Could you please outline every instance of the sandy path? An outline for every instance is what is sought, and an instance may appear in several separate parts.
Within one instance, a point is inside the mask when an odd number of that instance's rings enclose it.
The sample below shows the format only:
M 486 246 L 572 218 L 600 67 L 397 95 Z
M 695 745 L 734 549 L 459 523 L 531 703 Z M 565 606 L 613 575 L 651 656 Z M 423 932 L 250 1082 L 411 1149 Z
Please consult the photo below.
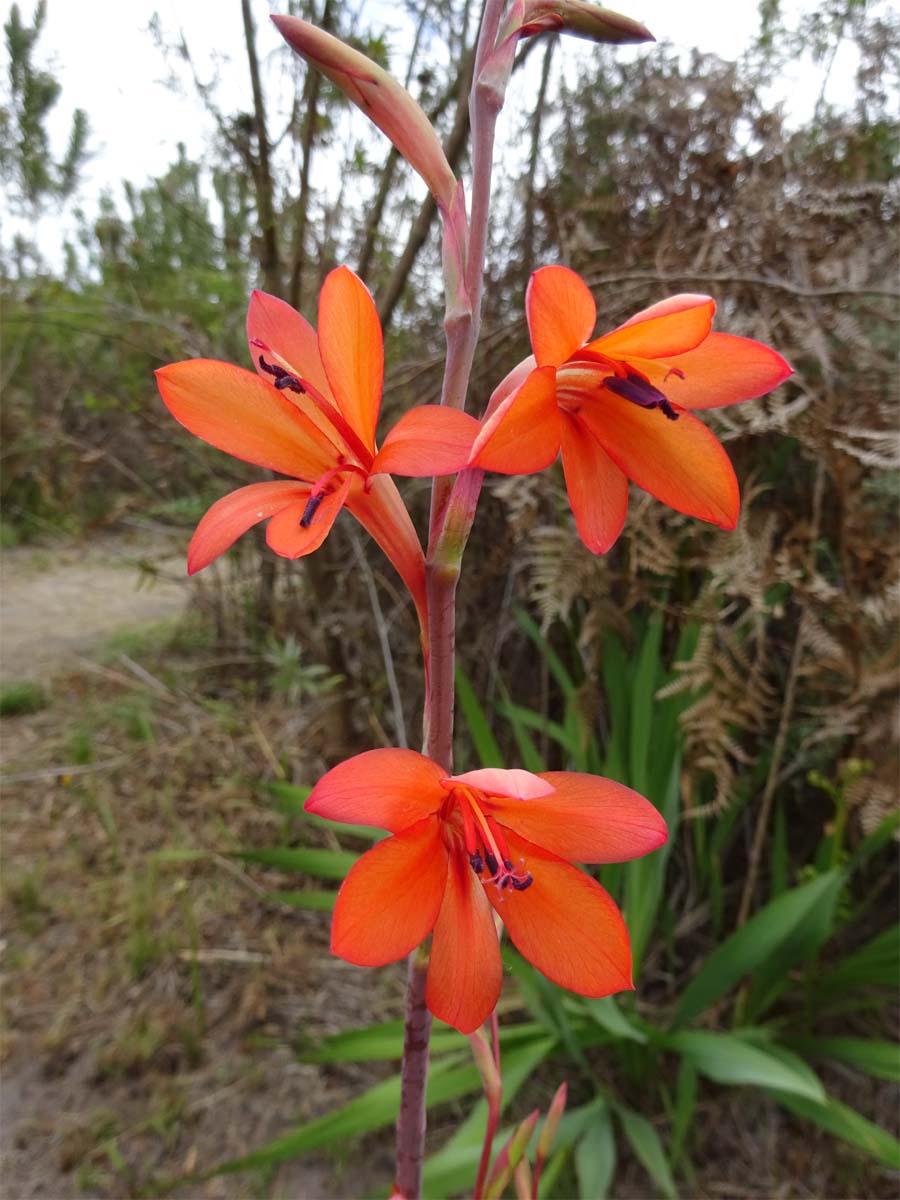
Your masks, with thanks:
M 90 652 L 115 633 L 175 617 L 183 610 L 187 598 L 183 551 L 173 555 L 173 543 L 143 534 L 134 536 L 108 536 L 88 542 L 43 548 L 19 547 L 0 550 L 0 683 L 22 678 L 46 678 L 73 665 L 78 656 Z

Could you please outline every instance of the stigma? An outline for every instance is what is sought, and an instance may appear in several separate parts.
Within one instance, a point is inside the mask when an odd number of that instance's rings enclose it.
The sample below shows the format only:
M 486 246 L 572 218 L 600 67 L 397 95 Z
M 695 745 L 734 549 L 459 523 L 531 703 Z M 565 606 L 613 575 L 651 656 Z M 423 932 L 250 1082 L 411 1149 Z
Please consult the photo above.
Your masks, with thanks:
M 478 849 L 469 855 L 470 864 L 475 874 L 481 877 L 486 867 L 489 876 L 483 881 L 495 884 L 501 892 L 510 886 L 517 891 L 526 891 L 534 881 L 531 873 L 523 870 L 515 870 L 512 861 L 508 858 L 499 863 L 494 855 L 486 851 L 484 857 Z

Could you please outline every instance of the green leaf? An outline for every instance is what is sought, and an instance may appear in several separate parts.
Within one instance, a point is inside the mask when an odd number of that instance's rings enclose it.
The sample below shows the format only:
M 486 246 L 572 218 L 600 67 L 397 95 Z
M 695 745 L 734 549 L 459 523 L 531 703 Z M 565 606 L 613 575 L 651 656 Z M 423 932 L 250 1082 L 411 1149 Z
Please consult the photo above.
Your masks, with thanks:
M 560 1147 L 550 1157 L 541 1174 L 538 1192 L 539 1200 L 557 1200 L 559 1194 L 557 1186 L 557 1181 L 565 1165 L 570 1153 L 569 1147 Z
M 358 854 L 347 851 L 336 851 L 325 849 L 300 847 L 298 848 L 279 848 L 252 850 L 234 852 L 232 856 L 244 861 L 328 879 L 343 880 L 358 858 Z
M 578 743 L 564 726 L 535 711 L 508 701 L 501 701 L 496 705 L 498 713 L 510 721 L 518 721 L 526 728 L 550 737 L 560 745 L 573 757 L 577 757 L 579 750 Z
M 834 1059 L 872 1076 L 894 1082 L 900 1082 L 900 1047 L 894 1042 L 872 1038 L 843 1036 L 827 1037 L 798 1036 L 785 1039 L 792 1050 L 807 1056 Z
M 894 988 L 900 971 L 900 926 L 894 924 L 873 938 L 856 953 L 846 958 L 820 981 L 820 986 L 829 992 L 845 992 L 850 989 L 866 986 L 882 986 Z
M 487 1114 L 487 1103 L 481 1098 L 447 1143 L 425 1163 L 423 1174 L 423 1194 L 430 1197 L 450 1195 L 471 1188 L 481 1151 Z M 502 1107 L 506 1107 L 543 1061 L 554 1051 L 556 1044 L 554 1039 L 544 1036 L 526 1042 L 505 1053 L 502 1060 L 503 1088 Z M 508 1136 L 509 1131 L 498 1135 L 497 1144 L 502 1144 L 503 1136 Z
M 890 1169 L 900 1170 L 900 1142 L 889 1133 L 853 1109 L 830 1097 L 821 1103 L 790 1093 L 772 1092 L 773 1096 L 781 1105 L 797 1115 L 811 1121 L 836 1137 L 857 1147 Z
M 596 1023 L 617 1039 L 631 1040 L 640 1044 L 646 1044 L 647 1038 L 644 1032 L 630 1022 L 620 1009 L 614 996 L 599 998 L 581 998 L 580 1005 Z
M 265 786 L 267 791 L 278 800 L 282 811 L 291 815 L 299 815 L 303 813 L 304 805 L 312 791 L 312 787 L 296 785 L 281 781 L 269 781 Z
M 831 871 L 787 892 L 771 901 L 707 957 L 700 969 L 684 990 L 674 1018 L 674 1025 L 682 1025 L 692 1020 L 766 962 L 787 940 L 808 914 L 838 891 L 845 879 L 841 872 Z
M 521 766 L 525 769 L 534 773 L 539 774 L 547 769 L 546 764 L 527 728 L 515 716 L 507 716 L 518 749 Z M 501 689 L 504 701 L 509 702 L 509 695 L 501 683 Z
M 203 1177 L 266 1167 L 298 1157 L 310 1151 L 325 1148 L 372 1131 L 390 1126 L 395 1121 L 400 1099 L 400 1075 L 396 1074 L 376 1085 L 344 1106 L 306 1123 L 240 1158 L 229 1160 Z M 429 1075 L 426 1104 L 430 1107 L 481 1090 L 481 1079 L 473 1063 L 460 1064 L 454 1059 L 433 1063 Z
M 684 741 L 684 736 L 679 723 L 680 714 L 696 699 L 696 693 L 686 690 L 659 700 L 655 700 L 653 716 L 652 739 L 652 750 L 648 770 L 648 786 L 647 797 L 658 806 L 666 795 L 675 762 L 680 762 Z M 689 662 L 695 654 L 700 631 L 700 623 L 692 622 L 684 626 L 680 634 L 673 658 L 673 663 Z M 668 684 L 679 677 L 679 673 L 669 668 L 659 685 Z M 670 844 L 674 842 L 674 826 L 670 824 Z
M 628 768 L 627 759 L 629 707 L 627 700 L 627 691 L 632 673 L 623 642 L 617 634 L 609 632 L 603 642 L 602 672 L 609 713 L 609 737 L 606 749 L 606 772 L 615 779 L 623 782 Z
M 482 767 L 504 767 L 503 756 L 498 743 L 493 733 L 490 722 L 472 686 L 468 676 L 461 666 L 457 665 L 455 674 L 456 694 L 460 710 L 468 728 L 469 734 Z
M 299 815 L 305 823 L 317 828 L 326 829 L 331 833 L 352 836 L 370 842 L 376 842 L 384 839 L 388 834 L 383 830 L 369 826 L 347 823 L 338 823 L 311 813 L 301 812 Z
M 637 973 L 652 932 L 662 894 L 667 864 L 676 836 L 680 812 L 680 755 L 676 755 L 672 765 L 666 795 L 657 802 L 669 829 L 668 841 L 657 850 L 625 865 L 625 915 L 631 939 L 633 970 Z
M 689 1059 L 683 1057 L 679 1065 L 676 1087 L 675 1103 L 671 1133 L 670 1156 L 673 1167 L 677 1167 L 681 1161 L 692 1125 L 697 1095 L 697 1072 Z
M 315 1044 L 306 1043 L 298 1051 L 298 1060 L 311 1063 L 359 1062 L 400 1059 L 402 1054 L 404 1022 L 399 1019 L 362 1028 L 349 1030 L 330 1036 Z M 430 1041 L 431 1055 L 435 1056 L 453 1051 L 467 1051 L 469 1042 L 462 1034 L 438 1021 L 434 1023 Z M 543 1027 L 535 1022 L 499 1026 L 501 1047 L 509 1048 L 541 1037 L 544 1033 Z
M 813 959 L 834 931 L 835 924 L 834 913 L 839 894 L 846 880 L 845 875 L 839 875 L 834 886 L 828 889 L 817 904 L 806 913 L 783 942 L 760 967 L 754 977 L 747 1001 L 745 1016 L 749 1022 L 757 1021 L 792 982 L 791 975 L 796 967 Z
M 885 816 L 876 828 L 870 834 L 866 836 L 853 853 L 847 864 L 847 870 L 852 871 L 865 864 L 872 855 L 876 853 L 886 845 L 895 837 L 900 826 L 900 810 L 895 810 Z
M 606 1200 L 615 1172 L 616 1164 L 616 1146 L 609 1109 L 604 1105 L 588 1129 L 576 1144 L 574 1156 L 581 1200 Z
M 661 613 L 656 613 L 650 619 L 642 642 L 632 683 L 629 730 L 629 786 L 646 795 L 655 695 L 660 667 L 660 649 L 663 625 Z
M 748 1085 L 771 1088 L 823 1101 L 826 1095 L 818 1078 L 801 1060 L 783 1050 L 777 1055 L 737 1034 L 708 1031 L 684 1031 L 664 1037 L 661 1044 L 690 1060 L 698 1071 L 714 1081 L 725 1085 Z
M 577 692 L 577 686 L 564 664 L 556 652 L 549 644 L 544 634 L 528 613 L 523 608 L 515 608 L 515 618 L 520 627 L 533 642 L 539 650 L 546 663 L 551 674 L 566 697 L 573 697 Z
M 773 832 L 771 856 L 771 895 L 773 899 L 787 891 L 787 884 L 789 857 L 787 834 L 787 823 L 784 804 L 778 802 L 775 808 L 773 824 Z
M 666 1200 L 677 1200 L 677 1191 L 670 1167 L 660 1138 L 653 1126 L 646 1119 L 627 1107 L 616 1103 L 615 1108 L 623 1132 L 636 1156 L 659 1188 Z

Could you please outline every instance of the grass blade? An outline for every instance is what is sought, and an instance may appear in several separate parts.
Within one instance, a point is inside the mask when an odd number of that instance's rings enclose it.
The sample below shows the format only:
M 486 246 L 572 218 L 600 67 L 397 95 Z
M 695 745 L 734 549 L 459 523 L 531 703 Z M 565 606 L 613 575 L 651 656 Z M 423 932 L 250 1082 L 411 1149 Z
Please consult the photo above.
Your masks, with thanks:
M 243 861 L 319 877 L 324 879 L 343 880 L 358 858 L 358 854 L 348 851 L 335 851 L 326 849 L 302 847 L 294 848 L 282 848 L 236 851 L 231 856 Z
M 477 697 L 468 676 L 461 666 L 457 665 L 455 675 L 456 695 L 460 710 L 468 728 L 472 743 L 482 767 L 504 767 L 503 756 L 484 709 Z
M 842 872 L 831 871 L 787 892 L 771 901 L 707 957 L 700 969 L 683 991 L 673 1022 L 677 1026 L 690 1022 L 747 976 L 754 972 L 785 944 L 807 915 L 839 890 L 845 880 Z

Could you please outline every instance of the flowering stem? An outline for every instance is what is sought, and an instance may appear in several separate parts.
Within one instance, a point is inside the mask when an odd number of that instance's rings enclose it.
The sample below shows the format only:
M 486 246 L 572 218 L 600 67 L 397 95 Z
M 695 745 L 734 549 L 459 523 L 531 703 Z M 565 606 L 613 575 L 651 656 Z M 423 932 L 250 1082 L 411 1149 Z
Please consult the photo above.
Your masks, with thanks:
M 490 1163 L 495 1135 L 499 1122 L 502 1093 L 502 1079 L 500 1069 L 499 1025 L 495 1008 L 490 1016 L 492 1054 L 497 1076 L 498 1084 L 496 1088 L 485 1087 L 485 1093 L 488 1110 L 483 1146 L 473 1194 L 473 1200 L 481 1200 Z
M 479 470 L 462 471 L 454 487 L 449 479 L 436 479 L 433 483 L 428 549 L 426 560 L 427 636 L 426 688 L 423 729 L 423 753 L 451 772 L 454 707 L 455 597 L 463 551 L 474 516 L 483 475 Z M 479 75 L 493 50 L 505 0 L 486 0 L 477 48 L 470 106 L 473 148 L 472 209 L 465 246 L 465 292 L 469 303 L 454 308 L 445 323 L 447 349 L 441 403 L 464 409 L 479 331 L 495 123 L 499 107 L 496 97 L 478 86 Z M 431 1021 L 425 1002 L 425 969 L 415 953 L 409 960 L 403 1061 L 401 1071 L 401 1101 L 397 1127 L 397 1156 L 396 1191 L 407 1200 L 417 1200 L 421 1193 L 425 1127 L 425 1094 Z
M 413 952 L 408 958 L 407 992 L 400 1104 L 397 1125 L 395 1192 L 407 1200 L 415 1200 L 420 1196 L 426 1122 L 426 1087 L 432 1018 L 425 1001 L 426 963 L 422 961 L 418 952 Z

